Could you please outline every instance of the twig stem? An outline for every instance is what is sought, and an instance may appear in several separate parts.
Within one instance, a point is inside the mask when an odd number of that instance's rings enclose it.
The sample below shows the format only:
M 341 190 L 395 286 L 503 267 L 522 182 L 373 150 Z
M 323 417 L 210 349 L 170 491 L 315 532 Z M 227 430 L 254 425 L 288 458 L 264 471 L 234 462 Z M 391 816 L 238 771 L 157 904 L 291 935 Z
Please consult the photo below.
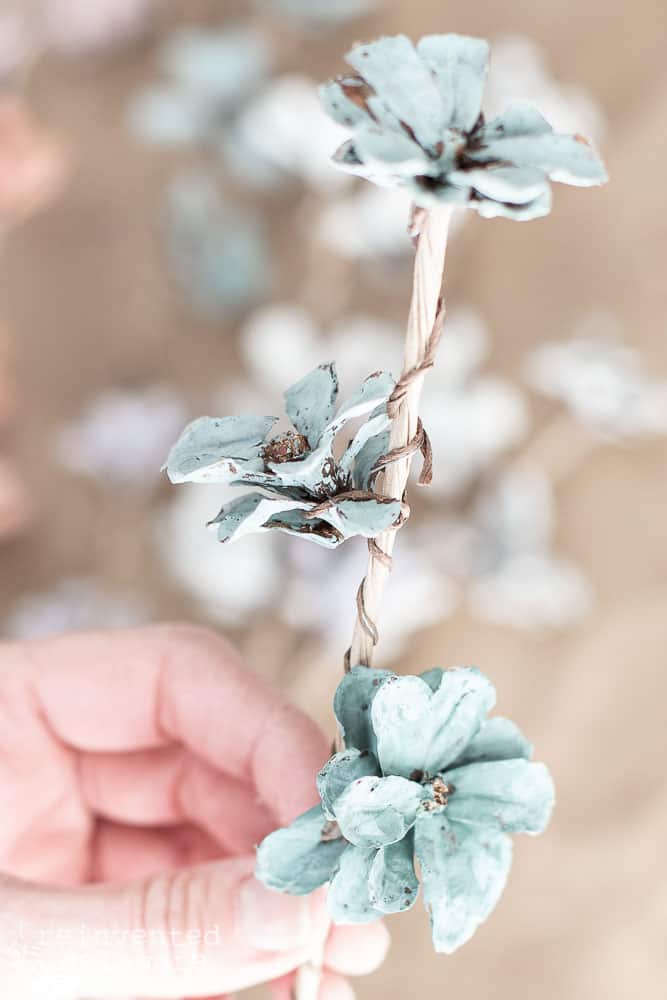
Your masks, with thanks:
M 412 300 L 406 334 L 403 371 L 393 400 L 394 408 L 389 451 L 405 448 L 417 435 L 419 427 L 419 402 L 426 370 L 432 365 L 443 316 L 442 287 L 450 209 L 444 207 L 417 211 L 414 220 L 417 243 Z M 382 596 L 391 568 L 391 559 L 398 527 L 380 534 L 369 546 L 369 559 L 367 572 L 361 588 L 358 609 L 349 656 L 349 665 L 372 666 Z M 408 454 L 388 465 L 378 478 L 376 489 L 381 495 L 402 500 L 406 489 L 413 454 Z
M 322 942 L 316 954 L 312 956 L 308 962 L 301 965 L 297 971 L 295 983 L 292 993 L 292 1000 L 319 1000 L 324 961 L 324 951 L 331 924 L 327 924 Z

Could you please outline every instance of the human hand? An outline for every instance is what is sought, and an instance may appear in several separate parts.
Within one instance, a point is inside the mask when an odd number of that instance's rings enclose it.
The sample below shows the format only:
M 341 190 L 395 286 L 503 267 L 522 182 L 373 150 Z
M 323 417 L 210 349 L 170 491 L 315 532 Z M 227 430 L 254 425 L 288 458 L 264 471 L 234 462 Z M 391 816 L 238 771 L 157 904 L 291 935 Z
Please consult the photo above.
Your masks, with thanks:
M 287 996 L 290 973 L 314 952 L 326 933 L 327 919 L 321 893 L 299 898 L 272 893 L 253 879 L 253 846 L 267 833 L 316 803 L 314 775 L 328 755 L 326 740 L 313 723 L 245 668 L 232 648 L 214 633 L 188 626 L 157 626 L 121 632 L 91 633 L 0 646 L 0 873 L 0 984 L 11 999 L 129 996 L 154 998 L 211 997 L 274 979 L 274 996 Z M 383 960 L 388 937 L 381 923 L 361 928 L 336 927 L 328 937 L 321 1000 L 345 1000 L 353 994 L 343 975 L 370 972 Z

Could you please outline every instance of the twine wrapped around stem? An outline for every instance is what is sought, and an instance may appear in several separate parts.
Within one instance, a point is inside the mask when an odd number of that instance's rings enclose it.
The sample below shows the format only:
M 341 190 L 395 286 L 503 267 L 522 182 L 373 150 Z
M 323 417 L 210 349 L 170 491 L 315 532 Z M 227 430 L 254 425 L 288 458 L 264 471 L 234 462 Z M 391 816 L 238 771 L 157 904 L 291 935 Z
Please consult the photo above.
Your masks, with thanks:
M 430 480 L 432 462 L 430 443 L 419 418 L 419 402 L 425 373 L 433 366 L 444 319 L 442 288 L 450 209 L 445 207 L 414 212 L 410 231 L 416 241 L 413 293 L 406 335 L 403 372 L 388 402 L 388 411 L 392 421 L 389 453 L 376 463 L 377 481 L 374 489 L 382 496 L 403 501 L 412 460 L 417 450 L 422 452 L 424 463 L 420 483 L 426 485 Z M 369 559 L 367 572 L 357 591 L 357 614 L 351 646 L 345 656 L 345 670 L 352 665 L 372 666 L 373 652 L 379 638 L 378 620 L 383 591 L 392 566 L 392 555 L 396 534 L 405 519 L 403 517 L 397 526 L 369 541 Z M 324 949 L 328 932 L 328 927 L 318 951 L 298 970 L 292 1000 L 318 1000 L 322 976 Z M 343 750 L 338 733 L 333 751 Z
M 376 485 L 377 493 L 400 500 L 404 497 L 413 455 L 418 447 L 424 454 L 424 466 L 420 482 L 427 483 L 430 478 L 431 464 L 430 445 L 419 418 L 419 402 L 425 373 L 433 366 L 444 318 L 442 287 L 450 209 L 445 207 L 416 212 L 413 221 L 413 232 L 417 242 L 412 300 L 406 335 L 403 372 L 388 403 L 388 410 L 392 420 L 389 454 L 377 465 L 383 468 Z M 360 589 L 357 604 L 358 611 L 351 647 L 346 657 L 346 667 L 353 665 L 372 666 L 374 648 L 379 636 L 378 620 L 383 593 L 391 568 L 391 559 L 398 527 L 381 534 L 369 544 L 369 559 L 367 572 Z

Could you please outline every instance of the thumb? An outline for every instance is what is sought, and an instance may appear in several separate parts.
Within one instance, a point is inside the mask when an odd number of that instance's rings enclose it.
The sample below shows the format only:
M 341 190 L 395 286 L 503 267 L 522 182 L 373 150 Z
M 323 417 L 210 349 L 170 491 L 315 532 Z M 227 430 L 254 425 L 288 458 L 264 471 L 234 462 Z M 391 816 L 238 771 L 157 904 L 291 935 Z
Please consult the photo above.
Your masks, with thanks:
M 0 967 L 3 971 L 3 994 L 18 1000 L 48 997 L 59 1000 L 85 995 L 96 997 L 123 996 L 172 998 L 220 995 L 280 977 L 306 960 L 326 932 L 326 916 L 321 896 L 293 897 L 269 891 L 252 877 L 253 858 L 237 858 L 156 875 L 133 883 L 97 885 L 65 890 L 0 877 Z

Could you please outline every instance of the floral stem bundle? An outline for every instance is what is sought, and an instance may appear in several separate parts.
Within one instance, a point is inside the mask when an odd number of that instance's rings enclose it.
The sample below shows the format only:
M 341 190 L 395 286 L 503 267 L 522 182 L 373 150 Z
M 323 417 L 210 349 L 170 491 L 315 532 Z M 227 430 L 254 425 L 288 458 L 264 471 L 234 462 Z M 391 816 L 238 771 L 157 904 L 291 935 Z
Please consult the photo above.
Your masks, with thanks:
M 433 365 L 444 318 L 442 287 L 449 218 L 455 206 L 472 208 L 482 216 L 526 220 L 549 214 L 552 179 L 584 187 L 605 182 L 604 165 L 581 136 L 558 135 L 531 106 L 515 105 L 488 123 L 480 109 L 489 53 L 486 41 L 455 35 L 433 35 L 414 45 L 403 35 L 355 47 L 346 58 L 354 71 L 321 88 L 324 109 L 352 134 L 334 156 L 338 167 L 378 183 L 408 189 L 414 202 L 412 232 L 416 245 L 413 295 L 407 329 L 403 370 L 398 379 L 377 371 L 347 400 L 339 405 L 335 365 L 323 364 L 285 391 L 285 408 L 291 427 L 274 432 L 275 416 L 201 418 L 189 426 L 172 450 L 166 467 L 173 482 L 220 482 L 253 489 L 225 506 L 211 523 L 223 543 L 251 532 L 284 531 L 332 549 L 355 536 L 368 540 L 368 571 L 357 592 L 357 620 L 334 705 L 337 727 L 334 754 L 316 778 L 321 803 L 266 838 L 258 848 L 256 876 L 274 890 L 303 896 L 328 884 L 327 903 L 333 923 L 363 923 L 411 908 L 422 890 L 436 951 L 448 954 L 462 946 L 491 913 L 504 889 L 512 860 L 512 833 L 540 834 L 548 823 L 554 800 L 553 782 L 545 765 L 531 761 L 532 747 L 511 720 L 487 716 L 496 703 L 492 683 L 474 667 L 457 667 L 404 676 L 371 667 L 380 627 L 380 608 L 398 530 L 409 515 L 405 492 L 414 453 L 423 452 L 422 484 L 428 484 L 433 460 L 427 433 L 418 416 L 423 377 Z M 317 1000 L 323 949 L 299 973 L 294 986 L 298 1000 Z M 340 443 L 340 433 L 353 420 L 363 421 L 351 440 Z

